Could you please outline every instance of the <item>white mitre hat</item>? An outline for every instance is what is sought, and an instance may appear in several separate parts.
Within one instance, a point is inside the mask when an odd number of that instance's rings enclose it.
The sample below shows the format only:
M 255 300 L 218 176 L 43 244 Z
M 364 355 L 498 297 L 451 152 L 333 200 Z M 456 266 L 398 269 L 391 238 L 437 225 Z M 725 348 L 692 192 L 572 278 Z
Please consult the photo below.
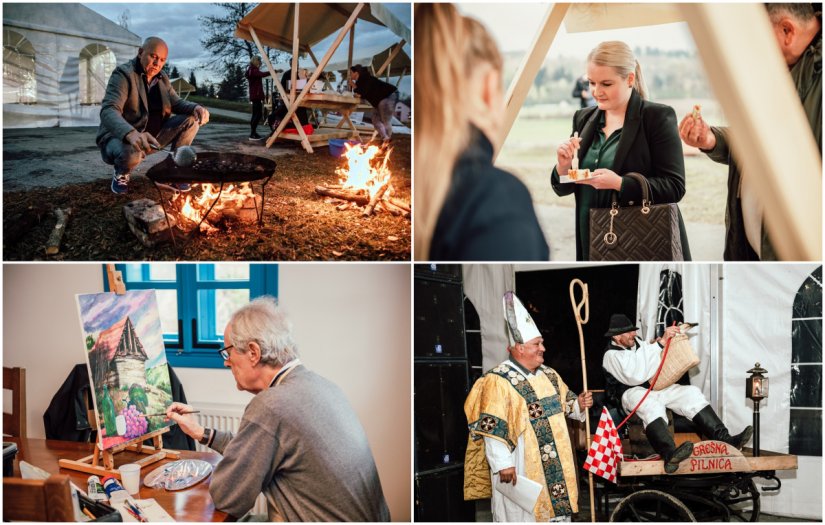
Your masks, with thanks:
M 504 315 L 507 327 L 508 338 L 510 346 L 516 343 L 525 343 L 541 335 L 538 329 L 529 313 L 518 298 L 512 291 L 507 291 L 503 297 L 503 303 Z

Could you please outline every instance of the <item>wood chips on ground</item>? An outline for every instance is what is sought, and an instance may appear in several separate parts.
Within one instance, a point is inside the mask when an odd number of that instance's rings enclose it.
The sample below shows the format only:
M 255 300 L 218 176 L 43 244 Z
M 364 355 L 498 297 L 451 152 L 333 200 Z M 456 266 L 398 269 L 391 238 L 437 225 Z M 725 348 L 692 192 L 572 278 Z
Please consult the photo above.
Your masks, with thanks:
M 130 231 L 124 218 L 123 207 L 128 202 L 142 198 L 158 201 L 159 196 L 151 182 L 144 175 L 132 178 L 127 197 L 111 193 L 108 180 L 21 192 L 4 192 L 4 260 L 101 260 L 110 261 L 177 260 L 217 261 L 222 260 L 410 260 L 412 220 L 382 212 L 364 217 L 360 208 L 338 211 L 334 203 L 314 192 L 315 185 L 339 183 L 334 170 L 344 162 L 329 155 L 325 147 L 310 155 L 297 147 L 294 153 L 277 158 L 276 174 L 267 186 L 263 225 L 239 225 L 230 230 L 208 235 L 198 233 L 186 244 L 179 242 L 176 250 L 168 243 L 152 248 L 144 247 Z M 396 197 L 411 202 L 410 137 L 396 137 L 389 163 Z M 44 251 L 48 237 L 56 223 L 54 210 L 70 207 L 73 211 L 59 254 L 47 257 Z M 183 239 L 183 232 L 176 229 L 177 239 Z M 254 182 L 253 187 L 259 192 L 260 185 Z M 102 171 L 110 168 L 101 164 Z

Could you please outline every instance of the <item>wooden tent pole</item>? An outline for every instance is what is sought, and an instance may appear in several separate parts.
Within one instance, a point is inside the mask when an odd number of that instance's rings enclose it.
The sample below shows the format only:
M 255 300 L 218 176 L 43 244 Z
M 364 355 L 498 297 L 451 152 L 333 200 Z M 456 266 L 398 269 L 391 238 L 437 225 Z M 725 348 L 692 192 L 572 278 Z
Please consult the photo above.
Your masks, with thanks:
M 281 80 L 275 77 L 275 68 L 273 67 L 268 55 L 264 51 L 264 47 L 259 39 L 254 27 L 250 26 L 247 28 L 257 48 L 267 67 L 272 78 L 272 82 L 277 90 L 288 109 L 291 105 L 285 89 L 281 84 Z M 292 114 L 292 122 L 301 137 L 301 144 L 305 141 L 309 145 L 309 140 L 306 136 L 297 115 Z
M 550 9 L 541 25 L 529 52 L 525 57 L 508 89 L 505 99 L 506 103 L 505 117 L 500 135 L 495 145 L 495 155 L 497 156 L 516 119 L 536 76 L 542 65 L 570 5 L 566 3 L 555 3 Z
M 291 74 L 290 97 L 290 106 L 294 104 L 296 96 L 296 92 L 299 46 L 299 25 L 300 3 L 294 3 L 294 24 L 293 37 L 292 60 Z
M 348 64 L 347 68 L 348 72 L 348 81 L 351 80 L 351 76 L 352 72 L 351 69 L 353 64 L 354 44 L 354 40 L 355 26 L 356 22 L 354 21 L 349 34 Z
M 571 304 L 573 308 L 578 330 L 583 380 L 583 391 L 588 392 L 586 358 L 582 325 L 587 324 L 589 317 L 589 298 L 587 285 L 577 278 L 570 282 L 569 289 Z M 589 489 L 591 518 L 591 522 L 595 522 L 595 511 L 593 473 L 589 471 Z M 591 442 L 589 415 L 586 409 L 585 416 L 586 444 L 589 451 Z M 582 300 L 577 303 L 575 297 L 575 287 L 578 285 L 582 290 Z M 582 308 L 584 308 L 584 319 L 581 315 Z
M 764 206 L 764 217 L 773 245 L 781 259 L 816 261 L 822 257 L 822 159 L 786 64 L 777 48 L 771 24 L 762 5 L 748 3 L 710 4 L 678 4 L 688 23 L 709 80 L 730 124 L 729 140 L 741 172 L 756 193 L 757 200 Z M 748 39 L 735 38 L 730 31 L 730 23 L 734 19 L 738 27 L 749 27 Z
M 375 76 L 379 76 L 389 67 L 391 63 L 394 59 L 400 52 L 406 42 L 403 38 L 393 49 L 386 60 L 381 66 L 377 72 Z
M 328 63 L 334 53 L 340 45 L 352 25 L 365 5 L 364 3 L 359 3 L 354 9 L 347 22 L 321 60 L 319 65 L 308 81 L 309 86 L 315 82 L 320 75 L 323 69 Z M 290 107 L 286 116 L 273 134 L 267 141 L 267 147 L 271 146 L 277 136 L 284 128 L 288 120 L 294 113 L 300 103 L 309 92 L 309 90 L 303 90 L 298 96 L 294 105 Z

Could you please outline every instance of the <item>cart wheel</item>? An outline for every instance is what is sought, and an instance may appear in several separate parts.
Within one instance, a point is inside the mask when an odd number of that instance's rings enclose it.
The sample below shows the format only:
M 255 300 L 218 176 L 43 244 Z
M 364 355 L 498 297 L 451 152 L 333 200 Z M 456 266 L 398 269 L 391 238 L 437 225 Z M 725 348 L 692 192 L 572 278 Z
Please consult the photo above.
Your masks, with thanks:
M 634 493 L 623 499 L 618 503 L 610 517 L 610 522 L 663 522 L 667 521 L 696 522 L 695 518 L 691 511 L 678 499 L 664 492 L 656 490 L 643 490 Z
M 740 487 L 735 486 L 729 488 L 729 493 L 721 495 L 719 499 L 728 509 L 730 513 L 731 521 L 755 522 L 759 521 L 760 509 L 760 492 L 751 478 Z

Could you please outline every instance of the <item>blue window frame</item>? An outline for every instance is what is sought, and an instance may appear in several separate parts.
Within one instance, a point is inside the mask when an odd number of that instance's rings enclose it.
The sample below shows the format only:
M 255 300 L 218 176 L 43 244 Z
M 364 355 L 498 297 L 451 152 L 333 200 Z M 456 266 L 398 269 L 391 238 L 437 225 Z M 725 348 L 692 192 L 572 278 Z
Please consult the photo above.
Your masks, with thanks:
M 270 295 L 278 297 L 278 269 L 276 264 L 185 264 L 139 263 L 135 264 L 117 264 L 116 268 L 121 271 L 127 290 L 156 289 L 161 313 L 161 321 L 168 362 L 176 367 L 223 368 L 223 361 L 216 352 L 223 346 L 223 332 L 225 325 L 234 309 L 259 296 Z M 109 291 L 105 265 L 103 271 L 104 289 Z

